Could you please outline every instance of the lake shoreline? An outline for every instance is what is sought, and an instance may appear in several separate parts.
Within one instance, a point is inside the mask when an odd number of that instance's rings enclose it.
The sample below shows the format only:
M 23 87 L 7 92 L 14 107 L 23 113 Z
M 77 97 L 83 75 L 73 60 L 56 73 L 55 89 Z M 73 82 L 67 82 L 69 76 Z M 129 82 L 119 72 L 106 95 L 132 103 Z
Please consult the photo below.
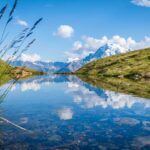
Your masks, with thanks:
M 83 81 L 93 85 L 97 87 L 106 89 L 114 91 L 123 93 L 130 94 L 137 96 L 139 96 L 145 98 L 150 98 L 150 91 L 149 93 L 150 85 L 150 79 L 148 78 L 143 78 L 139 80 L 135 80 L 127 78 L 112 77 L 100 76 L 99 77 L 93 76 L 87 76 L 82 74 L 76 73 L 55 73 L 58 75 L 64 75 L 69 76 L 67 75 L 75 76 L 79 78 Z

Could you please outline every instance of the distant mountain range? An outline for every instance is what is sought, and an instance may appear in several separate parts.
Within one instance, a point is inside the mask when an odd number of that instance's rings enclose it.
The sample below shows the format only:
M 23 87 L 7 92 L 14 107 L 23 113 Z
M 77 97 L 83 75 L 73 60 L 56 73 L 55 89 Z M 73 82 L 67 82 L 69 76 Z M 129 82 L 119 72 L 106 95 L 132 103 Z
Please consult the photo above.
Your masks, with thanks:
M 13 61 L 12 60 L 11 65 L 16 66 L 25 66 L 29 68 L 31 68 L 35 70 L 46 72 L 55 72 L 61 69 L 62 68 L 63 68 L 68 64 L 64 62 L 50 62 L 38 61 L 32 62 L 28 61 L 16 60 L 17 61 Z
M 111 44 L 109 43 L 101 47 L 94 53 L 89 54 L 89 55 L 82 59 L 77 61 L 69 62 L 50 62 L 38 61 L 34 62 L 26 61 L 25 62 L 20 60 L 13 61 L 12 60 L 11 65 L 16 66 L 25 66 L 31 68 L 35 70 L 47 72 L 71 72 L 75 71 L 79 69 L 86 64 L 94 60 L 98 60 L 98 59 L 122 53 L 128 52 L 131 50 L 127 49 L 125 50 L 124 48 L 116 44 Z

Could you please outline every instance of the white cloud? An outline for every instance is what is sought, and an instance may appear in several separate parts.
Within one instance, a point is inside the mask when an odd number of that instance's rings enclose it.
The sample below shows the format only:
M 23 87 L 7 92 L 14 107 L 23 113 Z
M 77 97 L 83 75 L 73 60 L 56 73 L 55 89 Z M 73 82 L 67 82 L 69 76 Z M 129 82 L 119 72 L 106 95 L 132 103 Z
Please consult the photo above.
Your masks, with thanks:
M 28 27 L 29 26 L 27 22 L 25 20 L 17 19 L 17 24 L 21 26 Z
M 41 60 L 41 57 L 37 54 L 29 54 L 31 55 L 25 54 L 23 53 L 20 58 L 20 60 L 25 62 L 26 61 L 35 62 Z
M 54 34 L 63 38 L 68 38 L 72 37 L 72 36 L 74 32 L 74 31 L 73 27 L 72 27 L 68 25 L 60 25 L 58 28 L 56 33 Z
M 99 39 L 87 36 L 83 36 L 82 39 L 84 43 L 84 48 L 91 50 L 89 49 L 94 50 L 95 50 L 99 48 L 101 46 L 107 43 L 108 42 L 108 38 L 105 36 L 103 36 L 103 37 Z
M 21 91 L 24 91 L 22 92 L 30 90 L 36 91 L 40 90 L 40 85 L 34 81 L 32 82 L 26 83 L 26 82 L 21 84 Z
M 79 41 L 75 41 L 73 44 L 73 50 L 76 50 L 74 51 L 79 50 L 82 48 L 82 43 Z
M 58 115 L 61 120 L 68 120 L 72 119 L 73 115 L 73 112 L 71 108 L 64 108 L 58 111 Z
M 136 5 L 146 7 L 150 7 L 150 0 L 132 0 L 131 2 Z
M 65 52 L 66 57 L 67 55 L 68 60 L 78 60 L 83 58 L 91 53 L 93 53 L 99 48 L 104 45 L 108 43 L 116 44 L 122 48 L 124 50 L 130 49 L 133 50 L 149 47 L 150 47 L 150 37 L 145 37 L 143 40 L 139 41 L 134 40 L 132 37 L 125 38 L 118 35 L 115 35 L 111 38 L 106 37 L 108 36 L 104 36 L 101 38 L 96 38 L 88 36 L 83 36 L 81 39 L 81 41 L 78 41 L 74 42 L 72 47 L 71 50 Z
M 71 62 L 80 60 L 80 59 L 79 55 L 75 52 L 66 51 L 65 54 L 68 58 L 68 62 Z
M 11 87 L 11 91 L 15 91 L 16 89 L 16 85 L 14 85 Z
M 16 56 L 12 56 L 11 54 L 6 54 L 3 58 L 3 60 L 7 61 L 6 60 L 12 61 L 16 60 Z
M 68 82 L 68 87 L 71 88 L 78 88 L 79 86 L 80 85 L 74 82 Z
M 150 108 L 150 102 L 147 100 L 143 98 L 140 98 L 129 95 L 114 92 L 110 91 L 106 91 L 100 90 L 95 92 L 93 88 L 93 90 L 91 90 L 92 88 L 90 85 L 88 89 L 87 87 L 88 87 L 85 83 L 80 80 L 79 80 L 75 83 L 76 82 L 71 82 L 67 84 L 68 86 L 66 93 L 68 93 L 72 95 L 73 97 L 73 101 L 77 104 L 81 106 L 83 108 L 90 109 L 95 107 L 99 107 L 106 108 L 110 107 L 114 109 L 121 109 L 126 108 L 131 109 L 134 105 L 139 104 L 143 105 L 143 107 L 148 108 Z M 101 93 L 99 96 L 96 92 Z

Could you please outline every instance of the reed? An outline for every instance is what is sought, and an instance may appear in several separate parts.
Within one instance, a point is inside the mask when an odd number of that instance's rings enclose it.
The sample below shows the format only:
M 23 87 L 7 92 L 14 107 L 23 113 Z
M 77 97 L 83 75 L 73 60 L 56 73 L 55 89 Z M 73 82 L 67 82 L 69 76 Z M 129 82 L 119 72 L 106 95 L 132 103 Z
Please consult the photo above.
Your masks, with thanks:
M 3 59 L 6 54 L 12 49 L 13 49 L 14 53 L 13 51 L 12 56 L 9 57 L 9 61 L 13 56 L 13 59 L 15 55 L 20 51 L 20 52 L 24 52 L 28 50 L 30 47 L 35 41 L 35 39 L 30 42 L 27 43 L 26 46 L 22 48 L 23 44 L 24 46 L 25 43 L 31 36 L 34 32 L 38 25 L 43 19 L 44 18 L 40 18 L 36 21 L 35 22 L 31 28 L 26 28 L 21 31 L 18 35 L 13 38 L 11 42 L 6 42 L 8 43 L 3 46 L 4 41 L 6 41 L 6 37 L 9 36 L 6 34 L 8 25 L 10 24 L 14 17 L 15 16 L 13 16 L 17 7 L 18 1 L 19 0 L 14 0 L 14 3 L 9 13 L 7 19 L 6 17 L 6 22 L 2 31 L 2 33 L 0 37 L 1 37 L 0 40 L 0 59 Z M 5 14 L 8 7 L 8 4 L 5 4 L 0 10 L 0 21 L 4 15 Z M 21 51 L 21 47 L 22 49 Z M 20 57 L 20 54 L 19 55 Z
M 6 42 L 6 38 L 7 36 L 6 31 L 7 33 L 7 27 L 13 19 L 14 18 L 13 16 L 16 9 L 17 8 L 18 0 L 15 0 L 13 5 L 9 13 L 8 18 L 6 18 L 6 22 L 2 31 L 1 37 L 0 40 L 0 59 L 4 59 L 4 58 L 8 52 L 11 53 L 9 57 L 7 58 L 6 63 L 10 64 L 10 61 L 16 59 L 18 59 L 21 55 L 23 53 L 27 51 L 33 44 L 36 41 L 35 38 L 32 40 L 28 41 L 28 40 L 34 32 L 38 25 L 43 19 L 44 18 L 40 18 L 37 20 L 35 22 L 30 28 L 25 28 L 18 34 L 9 42 Z M 3 17 L 6 12 L 7 8 L 8 8 L 8 4 L 7 4 L 3 6 L 0 11 L 0 20 Z M 2 74 L 1 72 L 1 76 L 6 73 L 5 70 Z M 6 44 L 4 46 L 4 40 Z M 7 71 L 8 68 L 6 68 L 6 71 Z
M 9 15 L 7 20 L 4 26 L 3 30 L 0 41 L 0 45 L 4 42 L 4 38 L 6 31 L 7 27 L 9 24 L 13 19 L 13 13 L 14 13 L 17 6 L 18 0 L 15 0 L 13 5 L 9 13 Z M 2 7 L 2 15 L 4 15 L 5 11 L 7 7 L 6 8 L 7 5 L 7 3 L 4 7 L 3 9 Z
M 0 13 L 0 20 L 1 20 L 6 10 L 8 5 L 6 4 L 5 6 L 1 8 Z
M 35 43 L 36 39 L 32 37 L 32 36 L 35 31 L 37 27 L 43 19 L 44 18 L 40 18 L 36 20 L 30 28 L 24 28 L 23 30 L 16 34 L 12 40 L 7 40 L 9 35 L 7 29 L 8 26 L 11 25 L 12 20 L 14 19 L 14 15 L 17 8 L 18 0 L 14 0 L 14 2 L 9 12 L 8 11 L 8 6 L 10 5 L 6 4 L 1 8 L 0 9 L 0 22 L 3 18 L 5 23 L 2 29 L 2 31 L 0 35 L 0 60 L 4 59 L 5 56 L 9 54 L 9 56 L 5 61 L 6 64 L 5 67 L 1 73 L 0 71 L 0 80 L 3 80 L 3 78 L 6 74 L 10 74 L 11 77 L 12 69 L 15 69 L 11 67 L 10 66 L 10 62 L 13 58 L 13 60 L 18 59 L 21 55 L 23 53 L 29 50 L 30 47 Z M 19 77 L 17 77 L 14 82 L 9 83 L 8 87 L 2 93 L 0 90 L 0 101 L 4 101 L 3 100 L 8 93 L 12 87 L 19 79 Z M 19 70 L 23 71 L 25 68 L 23 67 Z M 8 15 L 5 19 L 5 14 L 7 14 L 8 12 Z M 1 61 L 0 64 L 1 66 Z

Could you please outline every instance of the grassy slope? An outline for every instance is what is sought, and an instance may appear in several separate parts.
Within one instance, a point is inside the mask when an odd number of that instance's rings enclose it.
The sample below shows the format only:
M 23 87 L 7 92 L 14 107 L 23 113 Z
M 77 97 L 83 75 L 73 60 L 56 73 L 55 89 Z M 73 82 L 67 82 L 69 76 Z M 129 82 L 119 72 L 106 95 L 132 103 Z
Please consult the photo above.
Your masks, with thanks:
M 17 67 L 13 68 L 13 67 L 5 63 L 4 61 L 0 60 L 0 85 L 1 85 L 7 82 L 12 79 L 19 78 L 26 78 L 30 76 L 38 75 L 42 75 L 44 73 L 40 72 L 24 67 Z
M 109 57 L 94 61 L 86 65 L 85 66 L 74 73 L 72 74 L 75 74 L 84 81 L 89 83 L 97 87 L 103 88 L 109 90 L 120 92 L 128 94 L 132 94 L 138 96 L 146 98 L 150 98 L 150 48 L 145 49 L 131 52 L 124 54 Z M 130 80 L 130 79 L 134 79 L 135 80 Z M 147 80 L 144 79 L 147 78 Z
M 0 60 L 0 85 L 1 85 L 9 81 L 12 77 L 12 76 L 9 72 L 9 71 L 11 68 L 11 66 L 7 65 L 4 61 Z M 5 71 L 5 75 L 4 73 Z M 6 68 L 7 68 L 7 69 L 6 70 Z
M 81 74 L 87 76 L 93 76 L 97 77 L 101 76 L 110 77 L 124 77 L 128 78 L 137 79 L 144 77 L 149 77 L 150 75 L 150 48 L 146 48 L 148 49 L 139 50 L 131 52 L 124 54 L 113 56 L 94 61 L 86 65 L 74 73 L 77 74 Z

